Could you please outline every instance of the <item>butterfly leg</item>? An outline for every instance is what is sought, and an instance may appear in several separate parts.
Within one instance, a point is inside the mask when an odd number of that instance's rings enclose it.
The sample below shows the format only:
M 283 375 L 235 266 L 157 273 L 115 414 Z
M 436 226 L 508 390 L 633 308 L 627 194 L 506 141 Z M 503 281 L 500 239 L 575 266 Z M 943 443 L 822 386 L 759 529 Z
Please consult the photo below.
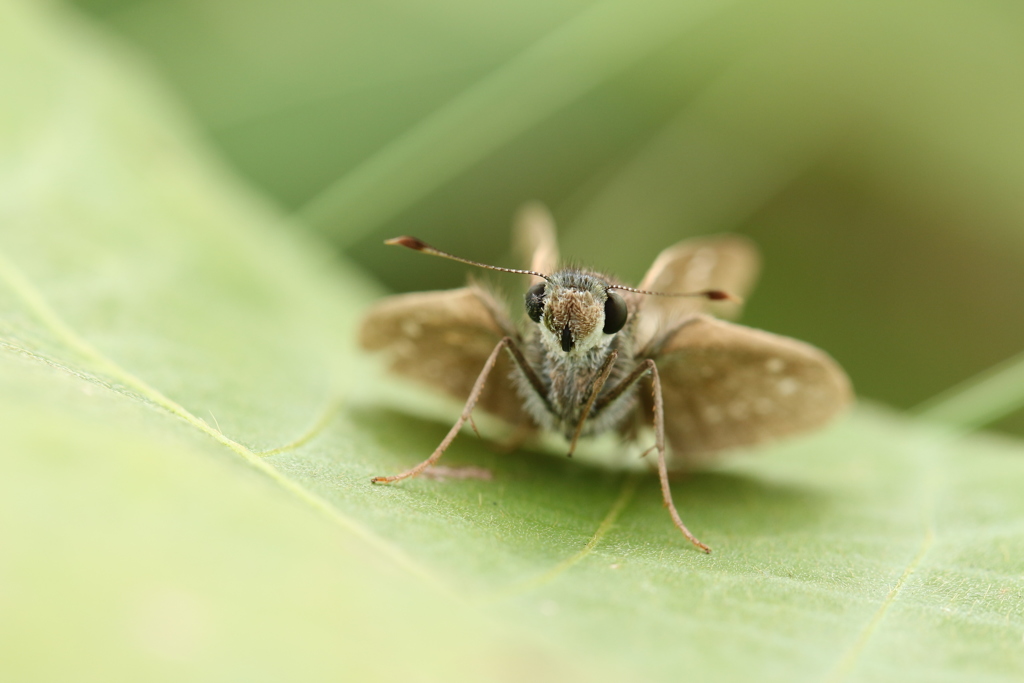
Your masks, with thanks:
M 459 418 L 439 445 L 427 459 L 413 467 L 396 475 L 390 476 L 379 476 L 371 479 L 371 483 L 390 483 L 417 476 L 440 459 L 443 454 L 450 445 L 466 422 L 470 420 L 473 409 L 481 397 L 487 378 L 495 366 L 502 350 L 507 349 L 517 364 L 523 365 L 526 361 L 511 337 L 504 337 L 495 347 L 485 363 L 473 386 L 467 401 Z M 526 369 L 532 372 L 527 365 Z
M 645 363 L 651 371 L 654 399 L 654 415 L 656 444 L 658 455 L 658 469 L 664 503 L 668 509 L 675 525 L 691 542 L 706 553 L 711 553 L 710 547 L 699 541 L 688 529 L 682 521 L 675 507 L 670 490 L 665 451 L 664 410 L 660 379 L 655 362 L 649 358 Z
M 664 409 L 660 379 L 654 359 L 647 359 L 610 391 L 595 407 L 595 412 L 609 404 L 620 396 L 645 375 L 650 374 L 652 380 L 654 404 L 654 425 L 656 441 L 655 445 L 658 455 L 658 470 L 664 504 L 668 509 L 675 525 L 689 541 L 706 553 L 710 553 L 711 549 L 696 538 L 682 521 L 675 507 L 670 490 L 666 460 L 665 442 Z
M 613 350 L 609 355 L 599 373 L 590 391 L 590 395 L 581 414 L 571 440 L 568 452 L 566 457 L 572 457 L 586 421 L 593 408 L 597 397 L 610 375 L 618 356 L 618 352 Z

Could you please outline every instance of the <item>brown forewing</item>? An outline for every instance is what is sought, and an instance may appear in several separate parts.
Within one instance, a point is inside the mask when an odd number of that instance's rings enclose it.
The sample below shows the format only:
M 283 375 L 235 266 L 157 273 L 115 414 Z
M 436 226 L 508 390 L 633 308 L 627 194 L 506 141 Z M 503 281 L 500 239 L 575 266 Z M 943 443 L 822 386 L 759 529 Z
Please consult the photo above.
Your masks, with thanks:
M 823 351 L 803 342 L 698 314 L 664 337 L 654 357 L 660 373 L 664 402 L 666 435 L 672 447 L 674 467 L 690 467 L 719 451 L 761 443 L 821 426 L 850 403 L 852 396 L 849 380 L 837 363 Z M 650 383 L 642 393 L 649 415 L 651 408 Z
M 637 288 L 652 291 L 676 293 L 719 289 L 741 298 L 746 298 L 755 283 L 760 267 L 760 260 L 756 246 L 747 238 L 737 235 L 720 235 L 684 240 L 661 251 Z M 703 298 L 681 298 L 646 296 L 636 300 L 639 307 L 638 347 L 642 348 L 662 331 L 670 329 L 695 313 L 710 312 L 722 317 L 732 318 L 739 315 L 741 306 L 732 302 L 716 303 Z
M 412 293 L 388 297 L 374 305 L 364 317 L 359 334 L 360 345 L 366 350 L 385 352 L 392 372 L 439 389 L 460 400 L 466 400 L 487 358 L 504 335 L 514 333 L 501 312 L 503 308 L 486 292 L 475 286 L 451 290 Z M 513 424 L 529 422 L 510 378 L 512 364 L 506 353 L 502 354 L 488 378 L 478 407 Z
M 514 220 L 514 236 L 513 241 L 515 250 L 530 270 L 546 274 L 553 274 L 557 267 L 559 257 L 554 220 L 547 208 L 539 202 L 532 202 L 521 206 Z M 544 280 L 531 275 L 531 284 L 536 284 Z

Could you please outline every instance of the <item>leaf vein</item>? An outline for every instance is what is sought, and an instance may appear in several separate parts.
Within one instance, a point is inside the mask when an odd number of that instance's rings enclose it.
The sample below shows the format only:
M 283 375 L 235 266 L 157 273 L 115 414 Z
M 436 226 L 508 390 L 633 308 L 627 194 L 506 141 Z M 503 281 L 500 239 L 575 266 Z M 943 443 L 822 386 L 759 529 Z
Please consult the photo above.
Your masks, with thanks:
M 107 375 L 144 398 L 211 437 L 234 452 L 256 469 L 336 524 L 346 529 L 408 571 L 436 589 L 449 594 L 454 594 L 443 582 L 413 560 L 400 549 L 376 534 L 360 523 L 342 513 L 329 502 L 283 474 L 250 449 L 220 432 L 154 387 L 105 356 L 64 322 L 41 293 L 7 257 L 0 253 L 0 277 L 33 315 L 63 343 L 83 357 L 91 361 Z M 81 376 L 79 372 L 66 368 L 74 375 Z M 67 367 L 56 363 L 49 364 Z
M 560 562 L 543 574 L 512 585 L 496 592 L 492 597 L 484 602 L 495 602 L 529 592 L 551 582 L 589 555 L 613 526 L 632 499 L 637 489 L 638 480 L 636 475 L 631 475 L 626 477 L 621 490 L 618 496 L 588 542 L 578 551 Z
M 259 457 L 267 457 L 297 449 L 314 439 L 327 428 L 340 410 L 342 405 L 342 398 L 336 395 L 329 400 L 314 423 L 301 435 L 289 443 L 272 449 L 255 452 Z
M 929 524 L 917 553 L 906 567 L 897 582 L 890 590 L 869 622 L 862 630 L 856 641 L 844 655 L 837 667 L 827 679 L 831 683 L 839 683 L 847 679 L 871 639 L 879 627 L 890 607 L 895 601 L 910 578 L 917 569 L 933 544 L 935 539 L 934 527 Z

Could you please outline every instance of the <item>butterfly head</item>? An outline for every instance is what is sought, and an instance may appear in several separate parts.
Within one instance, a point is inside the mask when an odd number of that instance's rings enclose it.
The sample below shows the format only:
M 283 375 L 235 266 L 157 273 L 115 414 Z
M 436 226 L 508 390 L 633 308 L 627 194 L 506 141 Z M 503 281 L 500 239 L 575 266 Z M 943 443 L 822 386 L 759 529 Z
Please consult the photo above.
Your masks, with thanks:
M 528 316 L 538 325 L 546 346 L 567 354 L 580 354 L 609 344 L 613 336 L 623 329 L 630 315 L 623 296 L 609 289 L 611 283 L 594 274 L 571 269 L 567 269 L 547 277 L 546 281 L 535 285 L 528 290 L 525 303 Z

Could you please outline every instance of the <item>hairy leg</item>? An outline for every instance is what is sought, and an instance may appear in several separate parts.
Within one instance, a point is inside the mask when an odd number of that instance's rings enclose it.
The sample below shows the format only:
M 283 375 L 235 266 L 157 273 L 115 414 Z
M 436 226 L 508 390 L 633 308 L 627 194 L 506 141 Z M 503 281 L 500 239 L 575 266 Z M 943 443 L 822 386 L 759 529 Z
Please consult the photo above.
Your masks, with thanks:
M 645 375 L 651 374 L 654 398 L 654 425 L 656 442 L 655 447 L 659 456 L 657 464 L 664 504 L 668 508 L 674 523 L 687 539 L 706 553 L 710 553 L 711 549 L 696 538 L 682 521 L 674 505 L 670 489 L 666 460 L 664 418 L 664 410 L 660 379 L 655 362 L 648 358 L 636 368 L 597 403 L 595 410 L 599 410 L 614 401 Z
M 571 440 L 570 446 L 568 452 L 568 457 L 572 457 L 586 420 L 592 409 L 597 397 L 611 373 L 618 356 L 618 352 L 613 350 L 609 355 L 591 389 L 590 395 L 585 405 Z
M 504 337 L 495 347 L 485 363 L 472 388 L 462 412 L 459 418 L 439 445 L 427 459 L 407 470 L 396 475 L 374 477 L 370 482 L 381 484 L 390 483 L 417 476 L 440 459 L 466 422 L 471 420 L 471 415 L 474 408 L 481 396 L 488 376 L 495 366 L 502 349 L 508 349 L 512 357 L 518 365 L 526 362 L 515 343 L 510 337 Z M 529 366 L 523 369 L 528 375 L 535 374 Z
M 664 503 L 668 509 L 675 525 L 692 543 L 706 553 L 710 553 L 711 549 L 696 538 L 688 529 L 682 521 L 674 505 L 669 485 L 665 451 L 664 410 L 660 379 L 654 360 L 649 359 L 644 362 L 650 369 L 652 379 L 654 398 L 654 415 L 656 442 L 656 446 L 658 454 L 658 469 Z

